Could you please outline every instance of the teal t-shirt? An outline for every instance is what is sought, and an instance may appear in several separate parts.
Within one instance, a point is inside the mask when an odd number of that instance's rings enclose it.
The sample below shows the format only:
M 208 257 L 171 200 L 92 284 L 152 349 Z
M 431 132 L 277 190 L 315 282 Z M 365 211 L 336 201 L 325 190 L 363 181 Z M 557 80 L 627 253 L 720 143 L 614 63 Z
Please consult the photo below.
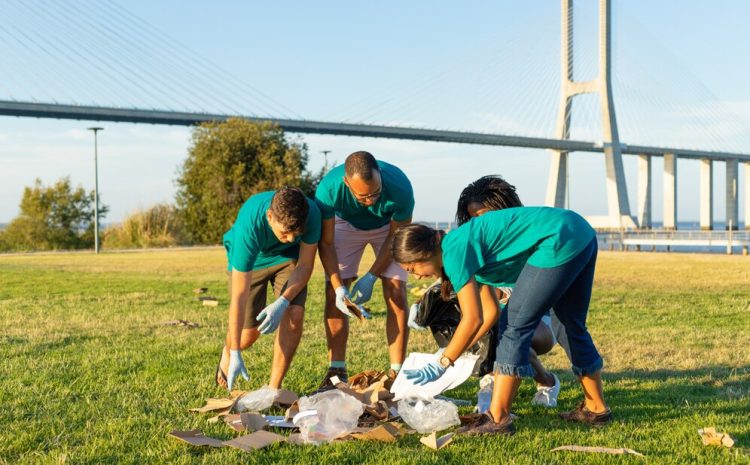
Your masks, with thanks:
M 376 203 L 370 206 L 365 206 L 359 203 L 344 182 L 345 168 L 343 164 L 332 169 L 321 181 L 316 191 L 316 200 L 321 210 L 323 219 L 329 219 L 338 216 L 360 230 L 371 230 L 379 228 L 387 224 L 391 221 L 406 221 L 412 217 L 415 202 L 411 183 L 403 172 L 393 165 L 382 161 L 377 161 L 380 171 L 382 186 L 382 192 Z
M 546 207 L 519 207 L 489 212 L 468 222 L 447 234 L 442 241 L 443 267 L 455 290 L 459 290 L 474 276 L 477 282 L 497 287 L 513 286 L 526 263 L 539 268 L 548 268 L 560 266 L 575 258 L 595 237 L 595 232 L 585 219 L 573 211 Z
M 299 236 L 291 243 L 281 243 L 274 234 L 268 222 L 266 212 L 270 207 L 274 191 L 267 191 L 251 196 L 243 205 L 232 228 L 224 234 L 223 241 L 227 254 L 229 271 L 233 269 L 244 272 L 270 267 L 291 260 L 297 259 L 299 255 L 299 243 L 317 244 L 321 236 L 321 213 L 315 202 L 308 198 L 309 211 L 303 235 Z

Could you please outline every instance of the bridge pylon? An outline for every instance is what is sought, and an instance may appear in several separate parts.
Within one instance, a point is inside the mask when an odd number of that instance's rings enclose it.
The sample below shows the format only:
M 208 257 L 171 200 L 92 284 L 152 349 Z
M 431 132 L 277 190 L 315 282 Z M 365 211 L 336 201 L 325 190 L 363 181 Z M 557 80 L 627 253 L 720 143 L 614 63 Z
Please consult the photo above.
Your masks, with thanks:
M 611 0 L 599 0 L 599 58 L 598 77 L 589 81 L 575 81 L 573 72 L 574 60 L 573 37 L 573 0 L 562 0 L 561 17 L 561 90 L 555 136 L 560 139 L 570 139 L 572 100 L 577 95 L 592 93 L 599 95 L 602 120 L 602 150 L 605 156 L 608 215 L 604 217 L 586 217 L 594 227 L 605 228 L 636 228 L 637 224 L 631 215 L 630 211 L 623 165 L 611 84 Z M 546 198 L 546 205 L 561 208 L 566 208 L 566 196 L 568 188 L 568 151 L 553 151 L 552 156 Z

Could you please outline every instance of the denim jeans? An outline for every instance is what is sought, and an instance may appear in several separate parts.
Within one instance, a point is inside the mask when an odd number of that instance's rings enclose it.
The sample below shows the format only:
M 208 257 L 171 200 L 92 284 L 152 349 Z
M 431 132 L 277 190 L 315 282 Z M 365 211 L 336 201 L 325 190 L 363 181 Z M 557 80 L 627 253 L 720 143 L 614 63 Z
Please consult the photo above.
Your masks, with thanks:
M 533 332 L 548 309 L 552 308 L 557 318 L 564 328 L 569 348 L 569 355 L 574 373 L 579 376 L 593 374 L 602 368 L 603 362 L 586 327 L 586 320 L 591 294 L 597 254 L 597 242 L 594 238 L 585 249 L 569 262 L 554 268 L 539 268 L 526 264 L 520 274 L 508 303 L 507 310 L 502 313 L 498 322 L 499 328 L 498 332 L 499 336 L 495 366 L 495 371 L 501 374 L 520 376 L 533 376 L 534 372 L 529 362 L 529 353 Z

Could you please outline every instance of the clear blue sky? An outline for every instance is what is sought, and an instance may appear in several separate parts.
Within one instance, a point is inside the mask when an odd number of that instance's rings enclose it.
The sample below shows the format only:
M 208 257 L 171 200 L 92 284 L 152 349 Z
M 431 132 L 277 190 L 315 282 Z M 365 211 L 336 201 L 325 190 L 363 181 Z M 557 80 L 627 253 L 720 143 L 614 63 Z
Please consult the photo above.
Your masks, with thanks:
M 311 119 L 358 121 L 551 136 L 556 110 L 559 73 L 559 2 L 472 1 L 350 2 L 130 1 L 115 2 L 218 66 L 213 77 L 223 82 L 228 74 L 247 82 L 296 114 Z M 747 83 L 750 36 L 745 20 L 750 16 L 750 3 L 738 0 L 705 2 L 615 0 L 615 97 L 623 142 L 750 151 L 750 88 Z M 544 151 L 309 135 L 302 138 L 309 146 L 312 169 L 322 164 L 321 150 L 331 150 L 330 160 L 342 161 L 348 153 L 362 148 L 402 167 L 413 180 L 417 202 L 415 220 L 447 220 L 452 217 L 457 195 L 466 183 L 484 174 L 499 173 L 516 185 L 526 204 L 543 203 L 549 156 Z M 136 209 L 173 199 L 175 171 L 186 155 L 190 134 L 188 128 L 104 123 L 100 141 L 100 186 L 103 202 L 112 208 L 107 222 L 117 222 Z M 95 123 L 0 117 L 0 223 L 15 217 L 22 190 L 39 176 L 46 184 L 68 174 L 75 183 L 93 189 L 92 136 L 84 130 Z M 0 30 L 0 50 L 5 58 L 9 47 L 20 60 L 0 64 L 0 86 L 0 98 L 34 98 L 90 103 L 77 89 L 97 96 L 117 87 L 49 46 L 46 51 L 58 57 L 47 60 L 42 50 L 34 61 L 22 47 L 9 43 Z M 606 213 L 602 158 L 592 154 L 573 154 L 570 207 L 592 216 Z M 680 162 L 679 220 L 697 220 L 698 162 Z M 584 44 L 595 39 L 596 1 L 581 0 L 576 3 L 582 56 L 594 56 Z M 595 101 L 582 99 L 578 120 L 574 114 L 574 136 L 596 141 L 598 130 Z M 26 17 L 17 1 L 8 0 L 9 24 L 30 28 L 30 34 L 44 30 L 42 19 Z M 715 167 L 715 216 L 724 220 L 723 163 Z M 149 99 L 125 88 L 113 100 L 95 98 L 97 102 L 129 105 Z M 661 216 L 661 161 L 654 162 L 654 211 L 657 221 Z M 197 90 L 201 87 L 157 64 L 153 74 Z M 624 158 L 634 215 L 636 182 L 633 157 Z M 173 98 L 186 108 L 196 108 L 192 92 L 180 93 L 176 85 Z M 96 81 L 91 86 L 64 73 L 67 65 L 84 78 Z M 117 50 L 94 44 L 90 47 L 117 58 Z M 255 102 L 238 96 L 237 106 L 252 109 Z M 579 70 L 592 70 L 593 58 L 581 59 Z M 141 65 L 150 72 L 153 66 L 144 61 Z

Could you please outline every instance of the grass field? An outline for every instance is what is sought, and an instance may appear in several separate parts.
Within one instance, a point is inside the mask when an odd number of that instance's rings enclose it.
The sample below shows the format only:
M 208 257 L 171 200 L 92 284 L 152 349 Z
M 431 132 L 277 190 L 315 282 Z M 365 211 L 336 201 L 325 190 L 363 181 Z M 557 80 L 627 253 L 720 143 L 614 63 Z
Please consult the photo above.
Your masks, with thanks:
M 530 406 L 533 384 L 524 381 L 516 404 L 518 434 L 511 438 L 460 438 L 439 453 L 426 449 L 413 434 L 395 444 L 347 442 L 317 447 L 276 446 L 250 455 L 233 449 L 210 450 L 193 448 L 166 436 L 171 429 L 201 429 L 210 436 L 228 439 L 236 434 L 223 424 L 207 424 L 208 416 L 187 412 L 209 397 L 223 395 L 212 378 L 226 324 L 225 254 L 217 249 L 134 253 L 16 255 L 0 256 L 0 463 L 44 464 L 61 463 L 164 463 L 187 464 L 268 463 L 404 464 L 421 463 L 516 464 L 539 463 L 703 463 L 707 464 L 750 463 L 750 259 L 746 257 L 601 252 L 588 324 L 605 360 L 605 392 L 617 420 L 610 426 L 595 430 L 557 420 L 556 411 Z M 312 278 L 303 340 L 284 387 L 302 393 L 315 389 L 324 371 L 326 350 L 322 319 L 322 275 L 319 269 Z M 378 293 L 373 300 L 374 319 L 365 324 L 353 324 L 349 361 L 350 372 L 387 367 L 382 297 Z M 264 336 L 245 356 L 252 380 L 239 384 L 241 389 L 255 389 L 267 382 L 272 339 Z M 572 408 L 581 395 L 559 346 L 542 360 L 562 376 L 561 409 Z M 645 454 L 647 458 L 548 451 L 564 444 L 628 447 Z M 730 433 L 738 443 L 733 449 L 702 446 L 696 429 L 710 425 Z M 219 307 L 203 307 L 195 298 L 191 289 L 204 286 L 221 300 Z M 427 334 L 413 332 L 410 350 L 433 351 L 435 345 Z M 478 382 L 474 379 L 449 395 L 473 400 Z M 192 330 L 158 325 L 170 319 L 188 319 L 202 326 Z

